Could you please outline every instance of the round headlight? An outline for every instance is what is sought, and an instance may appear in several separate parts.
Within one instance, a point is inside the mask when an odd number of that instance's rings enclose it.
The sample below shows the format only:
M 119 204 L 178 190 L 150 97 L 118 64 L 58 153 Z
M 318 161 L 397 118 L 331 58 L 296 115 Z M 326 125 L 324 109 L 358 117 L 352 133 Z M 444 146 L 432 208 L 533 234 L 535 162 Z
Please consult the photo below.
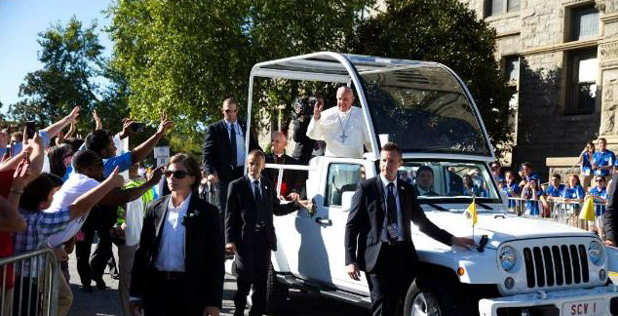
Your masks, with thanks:
M 511 247 L 509 246 L 505 246 L 500 250 L 499 255 L 499 260 L 502 267 L 505 271 L 509 271 L 510 270 L 515 266 L 516 260 L 516 254 L 515 250 Z
M 600 243 L 596 241 L 592 241 L 589 246 L 588 251 L 588 255 L 590 260 L 595 264 L 599 264 L 603 257 L 603 247 Z

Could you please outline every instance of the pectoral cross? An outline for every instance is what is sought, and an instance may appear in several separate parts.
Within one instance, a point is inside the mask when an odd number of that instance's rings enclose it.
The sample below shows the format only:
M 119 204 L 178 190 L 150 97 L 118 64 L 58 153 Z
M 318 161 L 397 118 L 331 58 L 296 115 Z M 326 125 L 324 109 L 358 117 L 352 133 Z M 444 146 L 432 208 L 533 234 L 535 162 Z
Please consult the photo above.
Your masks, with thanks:
M 342 143 L 345 143 L 345 140 L 349 137 L 347 136 L 346 136 L 345 132 L 339 137 L 342 139 Z

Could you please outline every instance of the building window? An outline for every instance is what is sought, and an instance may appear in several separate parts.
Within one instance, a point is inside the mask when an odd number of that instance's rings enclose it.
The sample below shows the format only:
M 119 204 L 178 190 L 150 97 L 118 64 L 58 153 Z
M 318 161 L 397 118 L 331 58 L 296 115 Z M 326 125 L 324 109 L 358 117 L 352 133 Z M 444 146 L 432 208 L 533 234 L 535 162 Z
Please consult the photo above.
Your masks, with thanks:
M 485 16 L 487 17 L 495 15 L 503 14 L 503 13 L 519 11 L 520 9 L 520 0 L 486 0 L 485 12 Z
M 588 114 L 593 113 L 595 108 L 597 87 L 596 82 L 598 74 L 597 47 L 590 49 L 572 51 L 568 53 L 568 66 L 567 102 L 565 110 L 565 114 Z
M 594 37 L 599 35 L 599 13 L 594 6 L 586 6 L 572 9 L 571 35 L 570 40 L 573 41 L 582 40 L 588 38 Z
M 520 71 L 520 63 L 519 56 L 507 56 L 509 57 L 505 57 L 505 65 L 506 75 L 509 80 L 510 83 L 514 83 L 515 85 L 519 81 Z

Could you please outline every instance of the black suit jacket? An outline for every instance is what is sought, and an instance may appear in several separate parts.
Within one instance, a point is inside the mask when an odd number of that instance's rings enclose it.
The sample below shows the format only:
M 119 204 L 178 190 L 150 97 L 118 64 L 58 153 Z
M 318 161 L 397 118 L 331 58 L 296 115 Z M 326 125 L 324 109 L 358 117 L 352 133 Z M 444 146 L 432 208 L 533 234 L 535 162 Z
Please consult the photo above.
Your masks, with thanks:
M 195 191 L 191 197 L 190 203 L 183 224 L 185 228 L 185 269 L 186 275 L 185 296 L 192 312 L 201 315 L 205 306 L 216 306 L 221 307 L 222 301 L 224 274 L 224 251 L 223 236 L 220 230 L 218 208 L 200 199 Z M 132 273 L 130 292 L 131 297 L 142 297 L 145 307 L 148 303 L 150 298 L 149 291 L 154 290 L 149 284 L 155 270 L 154 264 L 159 252 L 163 226 L 162 224 L 166 217 L 170 195 L 166 195 L 159 199 L 153 201 L 148 205 L 141 234 L 139 247 L 136 251 Z
M 608 192 L 609 198 L 607 208 L 604 214 L 604 231 L 606 238 L 614 243 L 614 245 L 618 245 L 616 238 L 618 233 L 618 191 L 617 193 L 618 185 L 618 172 L 612 176 L 612 183 L 607 192 Z
M 222 181 L 230 181 L 232 177 L 232 158 L 231 153 L 233 149 L 231 145 L 228 131 L 224 120 L 221 120 L 208 126 L 205 131 L 203 151 L 203 161 L 204 169 L 207 174 L 216 174 Z M 256 149 L 261 149 L 252 133 L 250 135 L 249 151 Z M 242 130 L 243 135 L 246 135 L 246 126 L 241 120 L 237 120 Z
M 384 191 L 380 177 L 379 176 L 361 181 L 358 185 L 353 198 L 345 233 L 345 264 L 357 263 L 360 269 L 367 272 L 372 272 L 376 265 L 382 244 L 381 237 L 385 215 L 384 202 Z M 452 235 L 438 227 L 427 219 L 419 203 L 413 186 L 399 179 L 397 186 L 402 215 L 403 235 L 404 241 L 410 248 L 410 257 L 401 260 L 412 260 L 412 264 L 418 260 L 413 242 L 411 238 L 411 220 L 415 223 L 423 233 L 447 245 L 451 244 Z
M 245 176 L 241 178 L 233 181 L 229 184 L 225 220 L 226 243 L 235 243 L 238 253 L 237 255 L 242 257 L 244 249 L 251 249 L 256 222 L 256 208 L 255 201 L 249 177 Z M 280 204 L 280 200 L 276 197 L 276 189 L 271 181 L 261 176 L 262 199 L 263 197 L 265 208 L 265 228 L 269 246 L 271 250 L 276 251 L 277 245 L 275 230 L 273 223 L 273 215 L 284 215 L 300 209 L 295 203 Z

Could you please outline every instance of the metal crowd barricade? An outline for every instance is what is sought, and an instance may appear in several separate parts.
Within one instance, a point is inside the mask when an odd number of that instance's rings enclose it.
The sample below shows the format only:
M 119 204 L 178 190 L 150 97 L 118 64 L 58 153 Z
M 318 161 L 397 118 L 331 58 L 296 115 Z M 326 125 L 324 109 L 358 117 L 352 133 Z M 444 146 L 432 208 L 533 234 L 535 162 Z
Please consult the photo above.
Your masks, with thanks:
M 559 223 L 588 230 L 600 225 L 600 221 L 593 222 L 579 219 L 579 214 L 583 207 L 583 202 L 561 199 L 563 198 L 533 200 L 514 197 L 508 197 L 508 211 L 520 216 L 525 215 L 525 216 L 549 218 Z M 529 207 L 533 203 L 538 203 L 539 211 L 540 211 L 538 215 L 530 215 Z M 604 205 L 606 204 L 595 201 L 594 204 L 596 213 L 596 206 Z
M 29 252 L 8 257 L 0 258 L 0 316 L 24 315 L 41 316 L 56 316 L 58 305 L 58 284 L 59 266 L 55 255 L 52 250 L 48 248 L 44 248 Z M 14 280 L 14 284 L 13 288 L 8 288 L 8 284 L 10 280 Z

